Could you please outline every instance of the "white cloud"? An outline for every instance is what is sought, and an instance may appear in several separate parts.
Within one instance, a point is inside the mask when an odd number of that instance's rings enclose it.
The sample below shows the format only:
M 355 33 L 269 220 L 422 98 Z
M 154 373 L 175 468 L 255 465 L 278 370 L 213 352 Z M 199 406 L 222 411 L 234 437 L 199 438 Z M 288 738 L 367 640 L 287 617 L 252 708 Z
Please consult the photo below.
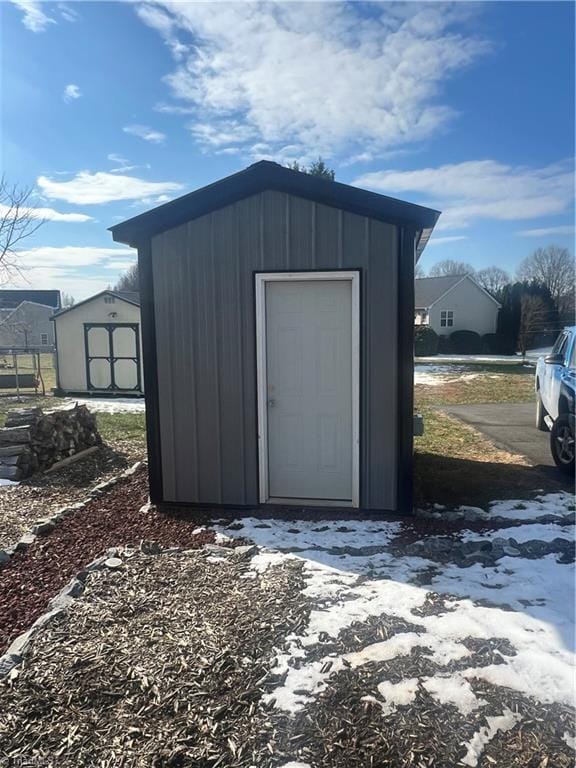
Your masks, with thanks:
M 563 213 L 569 208 L 574 196 L 574 176 L 571 160 L 539 168 L 506 165 L 493 160 L 480 160 L 407 171 L 388 170 L 366 173 L 352 183 L 389 194 L 417 193 L 419 201 L 443 211 L 437 229 L 452 229 L 466 227 L 477 220 L 488 219 L 505 221 L 522 220 Z
M 106 158 L 112 162 L 125 166 L 129 163 L 128 159 L 118 154 L 114 153 L 109 153 Z
M 575 229 L 574 225 L 560 225 L 550 227 L 522 230 L 516 233 L 517 235 L 532 237 L 541 237 L 551 235 L 572 235 L 575 233 Z
M 123 127 L 124 132 L 135 136 L 152 143 L 163 143 L 167 136 L 161 132 L 144 125 L 137 124 L 133 124 Z
M 154 182 L 134 177 L 106 172 L 97 172 L 81 171 L 73 178 L 66 181 L 58 181 L 41 175 L 37 181 L 39 188 L 47 198 L 63 200 L 69 203 L 81 205 L 107 203 L 120 200 L 139 200 L 149 197 L 178 191 L 183 189 L 183 185 L 176 182 Z
M 428 241 L 427 248 L 435 245 L 441 245 L 449 243 L 459 241 L 466 240 L 469 238 L 464 235 L 457 235 L 459 236 L 433 237 Z
M 30 208 L 21 209 L 21 212 L 32 215 L 35 219 L 42 219 L 47 221 L 60 222 L 80 223 L 95 220 L 90 215 L 79 213 L 63 213 L 51 208 L 41 207 L 32 207 Z M 0 217 L 5 217 L 10 218 L 11 210 L 8 206 L 0 203 Z
M 79 99 L 82 95 L 81 91 L 78 85 L 74 84 L 68 84 L 65 88 L 62 97 L 64 101 L 68 103 L 74 100 Z
M 185 115 L 194 113 L 197 110 L 193 107 L 184 107 L 180 105 L 176 105 L 163 103 L 158 103 L 154 108 L 155 111 L 166 114 Z
M 37 33 L 44 31 L 49 25 L 57 23 L 54 19 L 47 15 L 42 8 L 43 3 L 39 0 L 11 0 L 12 3 L 22 11 L 24 15 L 22 21 L 25 27 L 31 31 Z
M 135 256 L 135 250 L 128 248 L 117 248 L 82 246 L 65 246 L 61 247 L 41 246 L 25 250 L 17 251 L 18 263 L 26 268 L 43 267 L 41 268 L 56 267 L 60 268 L 83 267 L 106 264 L 117 264 L 113 260 L 121 256 L 121 263 L 125 262 L 127 256 Z
M 46 11 L 48 4 L 39 0 L 10 0 L 11 3 L 20 9 L 23 13 L 23 17 L 22 21 L 25 27 L 31 31 L 37 33 L 45 31 L 51 24 L 57 24 L 56 19 L 49 15 Z M 51 7 L 52 12 L 59 12 L 60 17 L 66 21 L 71 22 L 75 21 L 79 18 L 79 14 L 65 3 L 59 3 L 56 8 Z
M 58 8 L 63 19 L 69 22 L 73 22 L 77 21 L 80 17 L 76 10 L 64 3 L 59 3 Z
M 159 106 L 162 111 L 182 111 L 190 106 L 201 116 L 193 130 L 197 140 L 213 151 L 228 140 L 233 143 L 255 140 L 271 144 L 274 151 L 290 142 L 296 144 L 300 154 L 319 155 L 375 153 L 426 138 L 440 131 L 454 116 L 454 111 L 440 100 L 446 81 L 490 50 L 490 44 L 463 32 L 456 26 L 476 11 L 473 4 L 372 4 L 369 16 L 356 3 L 219 3 L 217 14 L 210 4 L 168 2 L 136 6 L 139 17 L 161 34 L 179 63 L 166 80 L 182 107 Z M 242 127 L 245 135 L 230 129 L 231 121 Z
M 82 246 L 71 246 L 57 247 L 45 246 L 18 251 L 21 270 L 19 274 L 13 274 L 9 282 L 10 287 L 59 289 L 73 295 L 76 299 L 80 300 L 103 290 L 110 284 L 115 282 L 114 270 L 118 276 L 126 269 L 126 264 L 131 265 L 136 256 L 135 250 L 127 248 L 117 248 Z
M 130 261 L 126 260 L 124 261 L 120 261 L 104 265 L 106 269 L 116 270 L 117 271 L 121 271 L 126 270 L 132 267 L 136 262 L 136 257 Z

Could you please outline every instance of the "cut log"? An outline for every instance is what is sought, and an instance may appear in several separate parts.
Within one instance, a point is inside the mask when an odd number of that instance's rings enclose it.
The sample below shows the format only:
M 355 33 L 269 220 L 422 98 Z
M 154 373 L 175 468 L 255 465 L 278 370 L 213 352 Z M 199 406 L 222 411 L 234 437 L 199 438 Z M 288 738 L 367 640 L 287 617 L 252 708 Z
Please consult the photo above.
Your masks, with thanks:
M 23 477 L 23 474 L 21 468 L 17 466 L 6 466 L 0 465 L 0 479 L 19 480 Z
M 13 443 L 26 443 L 30 442 L 31 436 L 31 432 L 29 426 L 20 426 L 22 427 L 4 428 L 0 430 L 0 445 L 3 445 Z
M 19 455 L 17 454 L 29 453 L 31 449 L 28 444 L 13 444 L 11 445 L 0 446 L 0 461 L 2 461 L 2 457 L 4 456 Z

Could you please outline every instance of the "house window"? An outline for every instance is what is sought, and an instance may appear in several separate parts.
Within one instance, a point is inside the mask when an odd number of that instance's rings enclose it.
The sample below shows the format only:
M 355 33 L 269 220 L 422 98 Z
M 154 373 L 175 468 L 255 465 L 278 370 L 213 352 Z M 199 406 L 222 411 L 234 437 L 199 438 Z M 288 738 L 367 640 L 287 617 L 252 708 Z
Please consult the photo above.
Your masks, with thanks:
M 440 323 L 441 327 L 452 327 L 454 324 L 454 312 L 451 310 L 442 310 L 441 312 Z
M 111 296 L 108 296 L 104 297 L 104 303 L 109 304 L 114 304 L 115 302 L 115 298 Z
M 41 345 L 43 346 L 47 346 L 49 342 L 48 339 L 48 334 L 44 333 L 42 333 L 41 336 Z

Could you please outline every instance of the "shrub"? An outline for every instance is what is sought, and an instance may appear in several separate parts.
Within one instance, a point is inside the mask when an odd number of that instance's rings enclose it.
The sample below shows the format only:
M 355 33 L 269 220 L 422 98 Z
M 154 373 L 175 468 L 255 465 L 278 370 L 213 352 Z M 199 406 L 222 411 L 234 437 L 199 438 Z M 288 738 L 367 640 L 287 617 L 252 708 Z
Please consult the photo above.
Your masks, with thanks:
M 445 354 L 449 353 L 449 341 L 448 336 L 444 335 L 439 335 L 439 346 L 438 350 L 440 354 Z
M 449 339 L 449 351 L 454 354 L 480 354 L 482 350 L 482 342 L 479 334 L 473 331 L 463 330 L 459 330 L 450 334 Z
M 434 330 L 427 326 L 417 326 L 415 332 L 415 356 L 435 356 L 438 352 L 438 336 Z
M 482 354 L 488 354 L 503 355 L 514 354 L 513 346 L 510 342 L 510 339 L 499 333 L 490 333 L 482 336 Z

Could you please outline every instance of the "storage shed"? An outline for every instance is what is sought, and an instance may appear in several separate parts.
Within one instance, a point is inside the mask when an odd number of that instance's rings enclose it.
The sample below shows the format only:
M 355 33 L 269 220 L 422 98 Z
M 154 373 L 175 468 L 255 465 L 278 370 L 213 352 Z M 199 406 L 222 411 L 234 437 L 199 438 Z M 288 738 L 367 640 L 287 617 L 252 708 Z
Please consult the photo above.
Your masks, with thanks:
M 107 290 L 55 313 L 52 318 L 54 323 L 56 348 L 56 394 L 143 395 L 142 350 L 139 294 L 134 292 L 119 292 Z
M 436 211 L 288 169 L 265 160 L 227 178 L 110 228 L 116 241 L 138 248 L 140 272 L 151 501 L 159 504 L 246 507 L 270 504 L 288 506 L 353 507 L 369 510 L 405 512 L 412 506 L 414 266 L 439 215 Z

